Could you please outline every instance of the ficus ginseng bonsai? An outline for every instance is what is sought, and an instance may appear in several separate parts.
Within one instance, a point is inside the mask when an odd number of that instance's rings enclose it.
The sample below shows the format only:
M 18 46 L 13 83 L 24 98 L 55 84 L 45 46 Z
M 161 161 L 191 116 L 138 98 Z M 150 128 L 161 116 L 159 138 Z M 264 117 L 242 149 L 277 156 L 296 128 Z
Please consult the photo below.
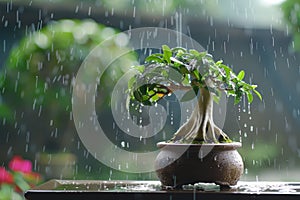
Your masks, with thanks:
M 243 96 L 247 96 L 249 104 L 253 101 L 253 94 L 255 94 L 262 100 L 261 94 L 256 89 L 257 85 L 252 85 L 247 83 L 243 80 L 245 73 L 243 70 L 236 74 L 227 66 L 223 64 L 222 60 L 215 62 L 210 54 L 206 52 L 200 52 L 196 50 L 190 50 L 180 47 L 170 49 L 167 45 L 162 45 L 162 53 L 158 53 L 152 54 L 145 59 L 145 64 L 133 67 L 137 70 L 137 74 L 131 78 L 128 84 L 131 99 L 140 102 L 145 105 L 154 105 L 165 96 L 177 90 L 188 90 L 182 99 L 186 99 L 192 93 L 197 96 L 198 104 L 195 108 L 189 120 L 181 126 L 174 136 L 169 142 L 180 143 L 218 143 L 231 142 L 230 138 L 218 127 L 215 124 L 213 120 L 213 101 L 218 102 L 222 93 L 224 93 L 228 96 L 233 96 L 235 104 L 239 103 Z M 174 75 L 173 70 L 175 70 L 182 76 Z

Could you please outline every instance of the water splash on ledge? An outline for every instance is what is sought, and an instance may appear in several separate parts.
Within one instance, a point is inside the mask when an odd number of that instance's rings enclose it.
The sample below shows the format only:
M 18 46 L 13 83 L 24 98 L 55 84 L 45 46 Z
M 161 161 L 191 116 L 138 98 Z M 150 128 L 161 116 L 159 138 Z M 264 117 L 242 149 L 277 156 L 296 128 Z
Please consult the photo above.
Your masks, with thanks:
M 174 189 L 170 187 L 163 187 L 159 181 L 109 181 L 87 180 L 52 180 L 43 185 L 39 186 L 36 190 L 46 190 L 76 192 L 76 191 L 91 192 L 103 191 L 112 192 L 157 192 L 172 191 L 177 192 L 184 191 L 205 192 L 228 193 L 254 193 L 258 194 L 269 193 L 282 193 L 280 194 L 289 193 L 300 194 L 300 182 L 248 182 L 240 181 L 236 186 L 228 187 L 222 187 L 213 183 L 199 183 L 193 184 L 183 185 L 181 189 Z

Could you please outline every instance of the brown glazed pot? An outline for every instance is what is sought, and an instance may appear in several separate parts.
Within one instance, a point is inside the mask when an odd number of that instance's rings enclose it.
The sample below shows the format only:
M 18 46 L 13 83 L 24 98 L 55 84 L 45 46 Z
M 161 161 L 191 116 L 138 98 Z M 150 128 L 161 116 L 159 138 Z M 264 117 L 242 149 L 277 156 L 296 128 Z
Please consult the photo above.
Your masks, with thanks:
M 155 162 L 156 172 L 163 186 L 179 187 L 185 184 L 191 184 L 199 182 L 210 182 L 225 186 L 235 185 L 238 181 L 243 173 L 244 166 L 242 158 L 236 149 L 241 146 L 241 143 L 235 142 L 231 143 L 209 144 L 180 144 L 161 142 L 157 144 L 157 145 L 161 150 L 157 157 Z

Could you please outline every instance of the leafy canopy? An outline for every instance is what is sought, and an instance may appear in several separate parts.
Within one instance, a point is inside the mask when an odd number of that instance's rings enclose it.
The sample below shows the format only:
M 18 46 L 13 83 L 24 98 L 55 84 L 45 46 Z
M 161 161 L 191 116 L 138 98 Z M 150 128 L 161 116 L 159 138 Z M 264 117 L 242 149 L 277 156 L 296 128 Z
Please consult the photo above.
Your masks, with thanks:
M 170 48 L 166 45 L 162 45 L 162 53 L 158 53 L 152 54 L 146 58 L 144 65 L 134 66 L 138 73 L 130 79 L 128 83 L 129 92 L 132 99 L 140 102 L 146 105 L 153 105 L 165 96 L 171 93 L 175 90 L 180 89 L 188 91 L 181 100 L 189 100 L 189 97 L 197 95 L 200 88 L 205 88 L 210 90 L 214 94 L 214 98 L 217 103 L 223 91 L 228 96 L 233 96 L 235 104 L 239 103 L 242 97 L 246 95 L 249 103 L 253 102 L 253 93 L 262 99 L 261 94 L 256 90 L 257 86 L 249 84 L 244 81 L 245 72 L 242 70 L 236 75 L 231 68 L 223 64 L 222 60 L 215 62 L 210 54 L 206 52 L 200 52 L 194 49 L 188 50 L 182 47 Z M 196 94 L 191 95 L 192 92 Z

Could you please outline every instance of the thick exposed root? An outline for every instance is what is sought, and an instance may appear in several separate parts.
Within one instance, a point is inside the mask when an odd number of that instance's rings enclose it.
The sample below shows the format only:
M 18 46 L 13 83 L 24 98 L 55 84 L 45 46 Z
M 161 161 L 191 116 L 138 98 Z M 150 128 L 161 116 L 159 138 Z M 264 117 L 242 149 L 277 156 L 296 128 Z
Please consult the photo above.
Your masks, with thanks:
M 197 107 L 196 110 L 194 110 L 189 120 L 180 127 L 178 131 L 174 134 L 174 137 L 170 140 L 174 142 L 179 141 L 184 142 L 190 140 L 194 140 L 198 133 L 197 133 L 200 126 L 201 125 L 202 117 L 198 111 Z
M 193 131 L 189 130 L 188 127 L 182 128 L 179 130 L 171 140 L 172 142 L 187 143 L 216 143 L 231 142 L 230 138 L 218 127 L 210 120 L 205 121 L 207 122 L 204 122 L 202 128 L 201 127 L 200 129 L 198 125 L 192 127 L 198 127 L 198 128 L 193 130 Z M 196 123 L 194 124 L 198 124 L 200 123 Z
M 213 101 L 208 90 L 202 88 L 201 93 L 201 97 L 198 101 L 198 106 L 196 106 L 190 118 L 186 123 L 182 125 L 171 140 L 171 142 L 186 143 L 212 143 L 227 142 L 231 142 L 228 136 L 218 127 L 214 124 L 213 119 Z

